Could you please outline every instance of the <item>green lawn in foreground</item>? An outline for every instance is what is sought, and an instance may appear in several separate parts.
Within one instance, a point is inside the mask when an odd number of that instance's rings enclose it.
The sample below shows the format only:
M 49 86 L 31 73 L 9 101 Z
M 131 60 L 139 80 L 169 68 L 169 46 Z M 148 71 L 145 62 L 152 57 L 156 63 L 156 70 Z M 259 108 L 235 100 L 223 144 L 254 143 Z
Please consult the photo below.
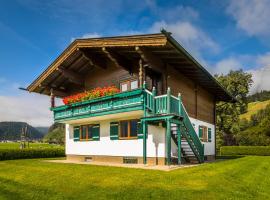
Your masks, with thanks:
M 59 145 L 49 144 L 47 143 L 29 143 L 29 148 L 47 148 L 62 147 Z M 19 149 L 20 147 L 20 143 L 18 142 L 10 142 L 8 143 L 0 143 L 0 149 Z M 26 145 L 28 148 L 27 142 Z
M 196 167 L 175 170 L 169 172 L 137 169 L 83 165 L 50 163 L 39 160 L 24 160 L 0 161 L 0 199 L 104 199 L 209 199 L 270 199 L 270 157 L 257 157 L 253 156 L 238 159 L 223 161 L 201 165 Z

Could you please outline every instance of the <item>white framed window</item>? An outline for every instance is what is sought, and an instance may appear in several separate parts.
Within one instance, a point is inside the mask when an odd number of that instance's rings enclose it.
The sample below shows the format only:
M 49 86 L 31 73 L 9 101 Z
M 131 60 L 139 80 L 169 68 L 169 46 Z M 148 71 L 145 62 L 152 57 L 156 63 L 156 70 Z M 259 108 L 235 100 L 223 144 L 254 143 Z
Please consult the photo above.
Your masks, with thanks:
M 123 83 L 122 82 L 120 86 L 121 92 L 129 91 L 128 90 L 128 82 L 124 82 Z
M 128 80 L 120 83 L 120 88 L 121 92 L 123 92 L 131 90 L 138 89 L 138 80 L 134 79 L 136 80 Z
M 137 89 L 138 87 L 138 80 L 134 80 L 130 82 L 130 84 L 131 86 L 130 85 L 131 90 Z

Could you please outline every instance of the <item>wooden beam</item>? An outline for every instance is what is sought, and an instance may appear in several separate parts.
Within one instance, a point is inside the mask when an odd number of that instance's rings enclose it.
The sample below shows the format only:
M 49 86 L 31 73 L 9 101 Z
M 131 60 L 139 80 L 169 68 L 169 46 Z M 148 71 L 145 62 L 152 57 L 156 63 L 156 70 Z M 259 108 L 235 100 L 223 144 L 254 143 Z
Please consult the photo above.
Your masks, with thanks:
M 60 67 L 57 68 L 57 72 L 58 71 L 69 80 L 74 83 L 81 85 L 85 84 L 84 83 L 84 79 L 83 76 L 80 75 L 68 69 L 64 69 L 66 68 L 60 66 Z
M 131 61 L 120 55 L 113 52 L 107 48 L 103 47 L 102 50 L 107 56 L 112 63 L 118 68 L 123 68 L 130 72 L 130 73 L 132 72 L 132 68 L 133 64 Z
M 38 86 L 46 91 L 51 95 L 59 97 L 63 97 L 68 96 L 68 95 L 67 91 L 53 86 L 51 85 L 41 85 L 41 84 Z
M 82 53 L 83 58 L 87 60 L 91 66 L 95 66 L 102 69 L 106 69 L 107 67 L 106 62 L 105 62 L 98 58 L 94 56 L 92 56 L 81 51 Z
M 135 47 L 136 52 L 137 52 L 144 61 L 149 64 L 149 67 L 156 71 L 160 72 L 161 73 L 165 72 L 164 71 L 164 66 L 165 66 L 161 59 L 159 57 L 155 56 L 149 51 L 142 47 L 137 47 L 139 46 Z

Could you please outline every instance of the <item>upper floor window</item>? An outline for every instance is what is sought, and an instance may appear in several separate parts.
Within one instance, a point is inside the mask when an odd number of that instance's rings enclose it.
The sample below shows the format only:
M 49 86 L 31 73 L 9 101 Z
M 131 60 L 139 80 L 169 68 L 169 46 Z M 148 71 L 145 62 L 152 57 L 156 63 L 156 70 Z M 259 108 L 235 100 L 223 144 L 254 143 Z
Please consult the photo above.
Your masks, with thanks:
M 123 92 L 136 89 L 138 88 L 138 80 L 134 79 L 136 80 L 128 80 L 120 83 L 120 88 L 121 92 Z

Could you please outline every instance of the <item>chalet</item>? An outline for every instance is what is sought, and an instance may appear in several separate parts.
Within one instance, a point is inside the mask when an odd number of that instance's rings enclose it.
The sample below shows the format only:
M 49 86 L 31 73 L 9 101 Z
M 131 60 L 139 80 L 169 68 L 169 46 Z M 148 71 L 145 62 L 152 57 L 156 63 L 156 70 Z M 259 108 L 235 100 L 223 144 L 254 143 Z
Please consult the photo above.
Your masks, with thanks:
M 90 161 L 163 165 L 169 165 L 173 163 L 201 163 L 205 160 L 215 159 L 215 144 L 216 140 L 215 127 L 216 118 L 215 113 L 215 106 L 217 101 L 233 101 L 232 97 L 216 80 L 206 69 L 204 69 L 169 33 L 162 29 L 161 33 L 153 34 L 85 39 L 78 39 L 71 43 L 55 61 L 32 83 L 28 86 L 27 91 L 51 96 L 51 110 L 54 115 L 55 122 L 64 123 L 66 127 L 65 142 L 67 160 Z M 54 97 L 63 98 L 65 105 L 55 106 Z

